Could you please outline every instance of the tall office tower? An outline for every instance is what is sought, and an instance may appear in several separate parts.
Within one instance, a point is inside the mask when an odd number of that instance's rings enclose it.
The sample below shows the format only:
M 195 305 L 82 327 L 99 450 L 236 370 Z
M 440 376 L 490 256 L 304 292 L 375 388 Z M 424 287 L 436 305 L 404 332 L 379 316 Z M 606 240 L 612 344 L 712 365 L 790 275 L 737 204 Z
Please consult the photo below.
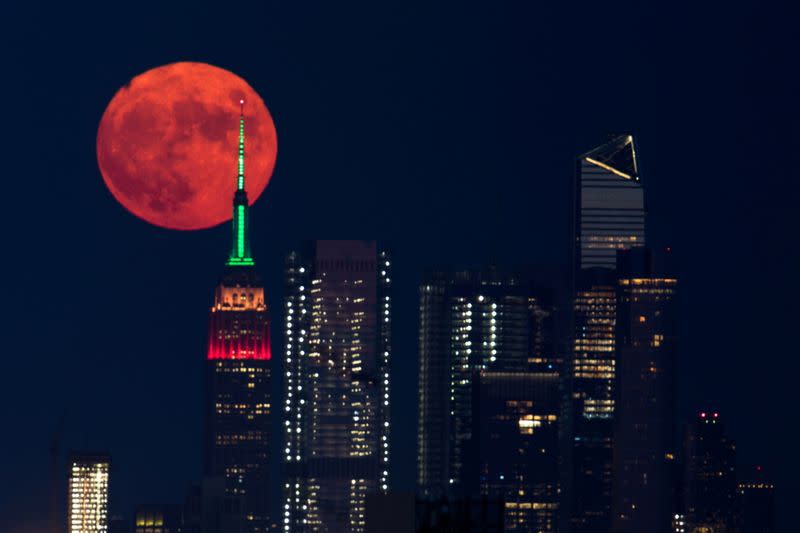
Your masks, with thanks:
M 718 413 L 702 412 L 690 422 L 687 428 L 684 455 L 686 472 L 684 494 L 687 531 L 726 532 L 735 525 L 736 481 L 735 469 L 736 459 L 735 444 L 726 436 L 724 425 Z
M 558 421 L 560 405 L 559 378 L 558 373 L 481 371 L 475 382 L 474 438 L 472 452 L 475 456 L 470 476 L 478 489 L 474 493 L 504 502 L 505 531 L 557 532 L 559 499 L 559 428 Z
M 774 517 L 774 484 L 765 476 L 761 467 L 756 467 L 743 476 L 737 485 L 739 529 L 740 533 L 771 533 L 775 532 Z
M 311 244 L 310 249 L 289 253 L 286 265 L 286 336 L 284 388 L 285 392 L 284 427 L 286 443 L 283 456 L 287 477 L 284 484 L 284 531 L 326 531 L 359 532 L 365 530 L 366 498 L 368 494 L 388 491 L 390 455 L 390 385 L 389 364 L 391 352 L 391 263 L 389 254 L 374 241 L 344 240 L 321 240 Z
M 612 457 L 615 371 L 616 277 L 617 251 L 645 245 L 645 217 L 644 194 L 639 175 L 637 159 L 632 136 L 624 135 L 615 138 L 578 158 L 574 184 L 573 229 L 573 329 L 570 361 L 565 372 L 564 433 L 564 487 L 563 516 L 565 529 L 582 532 L 609 531 L 611 523 Z
M 675 305 L 676 279 L 666 274 L 668 269 L 654 265 L 655 257 L 648 248 L 638 248 L 619 253 L 616 337 L 616 410 L 614 439 L 613 530 L 619 532 L 640 532 L 667 533 L 671 527 L 671 516 L 675 514 L 677 503 L 673 501 L 674 467 L 676 458 L 674 422 L 675 411 L 676 315 Z
M 645 245 L 645 216 L 644 193 L 639 177 L 638 166 L 633 137 L 629 135 L 622 135 L 580 156 L 577 163 L 576 198 L 576 241 L 579 270 L 585 270 L 593 268 L 616 269 L 617 250 Z
M 108 507 L 110 458 L 107 454 L 95 453 L 80 453 L 71 455 L 68 488 L 68 533 L 104 533 L 108 531 Z
M 558 365 L 554 342 L 551 299 L 516 277 L 492 271 L 466 271 L 450 273 L 433 273 L 427 276 L 420 288 L 419 349 L 419 400 L 417 474 L 418 493 L 425 499 L 468 496 L 469 487 L 463 471 L 467 466 L 469 446 L 473 431 L 472 379 L 480 371 L 523 372 L 536 371 L 557 371 Z
M 242 112 L 239 124 L 239 141 L 237 186 L 233 202 L 233 244 L 224 272 L 215 291 L 214 303 L 210 311 L 207 363 L 205 465 L 206 476 L 224 478 L 228 496 L 240 500 L 247 531 L 265 532 L 269 525 L 270 398 L 270 322 L 263 284 L 256 273 L 250 250 L 248 230 L 248 205 L 244 174 L 244 117 Z

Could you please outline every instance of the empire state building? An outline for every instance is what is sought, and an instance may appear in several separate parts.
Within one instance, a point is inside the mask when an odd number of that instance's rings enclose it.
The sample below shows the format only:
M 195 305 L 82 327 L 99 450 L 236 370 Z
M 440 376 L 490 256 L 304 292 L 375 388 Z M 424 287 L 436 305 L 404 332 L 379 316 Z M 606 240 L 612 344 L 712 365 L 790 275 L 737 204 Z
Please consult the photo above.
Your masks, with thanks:
M 267 531 L 269 524 L 269 486 L 271 387 L 270 317 L 263 284 L 256 272 L 249 245 L 248 201 L 245 189 L 244 161 L 245 155 L 245 122 L 242 108 L 239 125 L 237 188 L 233 198 L 232 247 L 222 276 L 215 290 L 214 302 L 210 311 L 207 362 L 205 449 L 205 472 L 208 477 L 224 478 L 227 500 L 237 508 L 232 510 L 243 519 L 245 530 L 251 533 Z

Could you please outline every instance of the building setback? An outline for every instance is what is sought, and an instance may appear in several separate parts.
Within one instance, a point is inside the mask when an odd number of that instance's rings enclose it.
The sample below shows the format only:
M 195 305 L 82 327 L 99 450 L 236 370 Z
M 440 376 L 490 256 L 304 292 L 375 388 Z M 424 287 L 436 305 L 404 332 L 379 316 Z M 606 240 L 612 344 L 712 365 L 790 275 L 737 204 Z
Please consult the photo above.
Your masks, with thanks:
M 389 254 L 374 241 L 354 240 L 320 240 L 289 254 L 286 264 L 286 331 L 283 421 L 285 444 L 282 457 L 285 467 L 283 531 L 327 531 L 360 532 L 366 529 L 366 499 L 369 494 L 386 492 L 389 486 L 390 442 L 390 385 L 389 364 L 391 353 L 391 262 Z
M 205 439 L 205 476 L 224 479 L 225 492 L 231 500 L 239 502 L 239 512 L 247 532 L 256 533 L 266 531 L 271 523 L 269 515 L 271 378 L 270 321 L 263 284 L 256 272 L 249 244 L 248 205 L 244 175 L 244 117 L 242 113 L 239 124 L 238 172 L 233 203 L 232 248 L 222 276 L 215 290 L 214 301 L 209 317 L 208 349 L 206 359 Z

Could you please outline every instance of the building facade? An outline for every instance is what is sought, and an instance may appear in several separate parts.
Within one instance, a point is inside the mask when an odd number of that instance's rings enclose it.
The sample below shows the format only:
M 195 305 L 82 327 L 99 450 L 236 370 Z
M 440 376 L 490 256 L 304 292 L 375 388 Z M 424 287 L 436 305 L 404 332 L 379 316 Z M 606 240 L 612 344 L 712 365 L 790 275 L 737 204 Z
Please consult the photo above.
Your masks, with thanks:
M 573 329 L 570 361 L 565 372 L 564 432 L 564 494 L 563 511 L 564 527 L 573 531 L 609 531 L 611 523 L 613 435 L 614 431 L 616 356 L 616 296 L 617 289 L 616 266 L 618 251 L 645 245 L 645 204 L 633 136 L 621 135 L 581 156 L 577 160 L 574 188 L 573 227 L 573 298 L 572 313 Z
M 214 303 L 210 310 L 208 348 L 206 360 L 206 378 L 205 476 L 224 479 L 226 493 L 241 503 L 241 513 L 248 532 L 265 532 L 271 523 L 269 518 L 271 378 L 270 320 L 263 284 L 256 272 L 249 245 L 248 204 L 244 175 L 244 118 L 242 114 L 239 125 L 239 144 L 237 184 L 233 202 L 233 244 L 224 272 L 215 290 Z
M 736 448 L 732 440 L 727 437 L 722 419 L 717 412 L 701 412 L 689 423 L 686 433 L 684 456 L 685 464 L 684 490 L 686 531 L 690 532 L 701 531 L 711 533 L 727 532 L 736 526 Z
M 559 364 L 553 340 L 552 298 L 542 291 L 533 290 L 529 283 L 521 281 L 520 277 L 491 271 L 464 271 L 448 273 L 430 273 L 420 286 L 419 331 L 419 404 L 417 456 L 417 485 L 419 494 L 423 499 L 458 498 L 471 495 L 476 483 L 468 474 L 474 457 L 469 456 L 474 427 L 475 410 L 473 388 L 476 376 L 483 371 L 510 372 L 557 371 Z
M 677 455 L 675 430 L 676 300 L 677 280 L 655 264 L 656 257 L 646 248 L 638 248 L 620 253 L 617 296 L 615 414 L 613 506 L 613 530 L 620 533 L 644 531 L 668 533 L 671 528 L 671 518 L 678 509 L 673 497 L 675 481 L 673 475 Z
M 554 372 L 503 372 L 481 371 L 475 383 L 474 449 L 476 470 L 472 474 L 478 486 L 477 493 L 490 499 L 502 501 L 504 508 L 504 530 L 509 531 L 553 532 L 558 530 L 559 488 L 559 375 Z
M 99 453 L 77 453 L 71 455 L 68 483 L 68 517 L 67 532 L 72 533 L 107 533 L 109 524 L 108 509 L 110 458 L 107 454 Z
M 366 529 L 366 495 L 388 491 L 390 467 L 390 383 L 389 364 L 391 356 L 391 258 L 375 241 L 322 240 L 289 254 L 286 264 L 286 343 L 284 356 L 284 420 L 285 444 L 283 459 L 285 470 L 283 531 L 327 531 L 360 532 Z

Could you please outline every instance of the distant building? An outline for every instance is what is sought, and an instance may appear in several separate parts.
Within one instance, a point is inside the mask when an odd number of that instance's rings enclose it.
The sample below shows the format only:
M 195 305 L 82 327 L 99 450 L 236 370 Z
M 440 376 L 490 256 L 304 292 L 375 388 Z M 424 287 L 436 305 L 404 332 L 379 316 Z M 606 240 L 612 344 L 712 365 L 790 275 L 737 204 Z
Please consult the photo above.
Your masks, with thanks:
M 645 245 L 645 214 L 644 191 L 640 178 L 633 136 L 622 135 L 578 157 L 575 177 L 572 237 L 573 255 L 573 328 L 571 355 L 565 374 L 566 388 L 564 418 L 564 494 L 563 508 L 564 528 L 578 532 L 607 532 L 611 527 L 612 483 L 612 457 L 615 403 L 616 264 L 618 251 Z
M 207 384 L 206 388 L 205 465 L 206 476 L 224 478 L 226 493 L 240 501 L 249 533 L 262 533 L 269 527 L 269 513 L 271 380 L 270 319 L 263 285 L 255 270 L 249 243 L 248 203 L 244 177 L 244 116 L 240 117 L 237 187 L 233 202 L 233 244 L 222 278 L 216 288 L 209 319 L 209 335 L 206 365 Z
M 226 487 L 226 477 L 205 477 L 201 483 L 190 487 L 182 511 L 182 526 L 181 533 L 246 533 L 250 526 L 244 514 L 244 503 L 243 496 L 231 493 Z
M 67 529 L 69 533 L 107 533 L 109 524 L 108 513 L 110 459 L 109 454 L 101 453 L 76 453 L 71 456 L 68 487 L 68 525 Z
M 504 501 L 478 496 L 466 498 L 433 500 L 416 498 L 412 493 L 374 493 L 367 497 L 367 533 L 461 533 L 465 532 L 500 533 L 504 531 Z
M 474 477 L 477 488 L 473 493 L 503 502 L 505 531 L 557 532 L 560 491 L 559 486 L 559 373 L 513 372 L 481 371 L 475 383 L 475 400 L 473 452 L 476 456 Z
M 289 254 L 286 264 L 286 276 L 284 378 L 283 428 L 285 432 L 285 445 L 282 456 L 285 467 L 283 531 L 323 531 L 360 532 L 366 529 L 366 497 L 371 494 L 385 492 L 389 489 L 390 459 L 390 375 L 392 308 L 390 255 L 375 240 L 320 240 Z
M 616 335 L 615 431 L 614 436 L 614 485 L 613 524 L 615 532 L 638 532 L 667 533 L 670 529 L 670 518 L 678 508 L 673 500 L 674 466 L 677 457 L 675 429 L 676 300 L 677 279 L 665 274 L 666 267 L 654 265 L 656 259 L 649 249 L 638 248 L 621 252 L 618 273 Z
M 367 495 L 366 502 L 366 533 L 414 533 L 416 529 L 416 509 L 417 501 L 413 493 L 384 492 L 378 492 Z
M 133 530 L 134 533 L 182 533 L 182 529 L 183 519 L 181 507 L 177 505 L 161 504 L 139 505 L 134 513 Z
M 415 531 L 419 533 L 503 533 L 504 529 L 505 518 L 503 501 L 484 497 L 475 496 L 462 498 L 435 500 L 421 500 L 417 501 L 415 516 Z
M 109 521 L 108 533 L 131 533 L 131 523 L 129 519 L 123 516 L 119 515 L 115 515 L 110 518 Z
M 771 533 L 775 532 L 774 511 L 774 495 L 775 489 L 774 485 L 766 475 L 761 467 L 756 467 L 741 476 L 737 486 L 738 513 L 740 533 Z
M 548 292 L 535 289 L 518 276 L 488 270 L 484 271 L 439 272 L 427 274 L 420 287 L 419 330 L 419 404 L 417 458 L 417 486 L 420 497 L 434 500 L 469 495 L 475 480 L 466 479 L 473 430 L 473 379 L 481 371 L 505 372 L 558 371 L 560 364 L 555 352 L 552 296 Z
M 715 412 L 701 412 L 689 424 L 687 430 L 684 455 L 686 464 L 684 494 L 687 531 L 691 533 L 698 531 L 710 533 L 726 532 L 736 525 L 736 451 L 734 443 L 727 437 L 721 417 Z

